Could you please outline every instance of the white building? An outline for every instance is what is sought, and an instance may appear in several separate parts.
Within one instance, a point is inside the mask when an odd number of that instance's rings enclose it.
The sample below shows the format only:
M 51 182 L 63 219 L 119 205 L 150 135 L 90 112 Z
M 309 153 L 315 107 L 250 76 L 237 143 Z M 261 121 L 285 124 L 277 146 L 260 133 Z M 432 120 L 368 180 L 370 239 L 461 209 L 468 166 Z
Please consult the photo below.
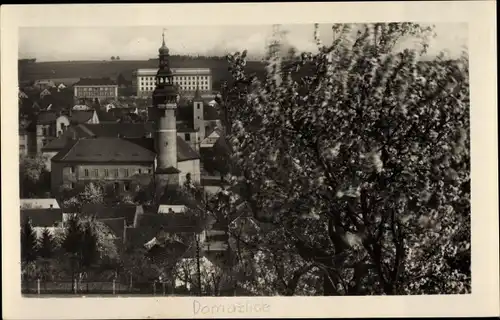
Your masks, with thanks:
M 195 92 L 198 87 L 201 92 L 211 92 L 212 88 L 212 79 L 211 70 L 208 68 L 171 68 L 173 75 L 173 82 L 178 85 L 181 92 Z M 139 69 L 134 72 L 132 80 L 134 86 L 137 92 L 137 96 L 146 96 L 151 94 L 155 87 L 155 77 L 158 69 Z

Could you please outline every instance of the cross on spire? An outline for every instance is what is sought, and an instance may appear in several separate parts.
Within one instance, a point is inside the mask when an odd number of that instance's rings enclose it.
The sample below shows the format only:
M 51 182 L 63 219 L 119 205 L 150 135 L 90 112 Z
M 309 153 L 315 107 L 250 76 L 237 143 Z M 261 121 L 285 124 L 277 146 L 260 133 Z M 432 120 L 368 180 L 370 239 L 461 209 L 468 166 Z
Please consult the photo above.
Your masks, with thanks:
M 163 27 L 162 34 L 162 46 L 166 46 L 165 43 L 165 31 L 168 29 L 164 28 Z

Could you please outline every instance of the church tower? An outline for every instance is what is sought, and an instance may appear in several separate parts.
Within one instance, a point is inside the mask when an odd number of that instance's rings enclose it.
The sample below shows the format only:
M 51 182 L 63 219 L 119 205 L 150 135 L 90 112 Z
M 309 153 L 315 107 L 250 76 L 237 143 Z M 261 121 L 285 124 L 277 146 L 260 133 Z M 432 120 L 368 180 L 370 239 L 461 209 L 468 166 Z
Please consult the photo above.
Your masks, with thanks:
M 173 82 L 173 75 L 169 65 L 169 49 L 166 47 L 164 34 L 162 34 L 163 40 L 162 45 L 159 49 L 159 69 L 156 75 L 156 85 L 152 99 L 153 104 L 152 111 L 154 115 L 154 124 L 155 132 L 154 139 L 156 155 L 155 172 L 156 199 L 161 198 L 167 186 L 179 186 L 179 175 L 180 171 L 177 168 L 177 143 L 176 120 L 176 113 L 178 98 L 177 90 Z
M 200 139 L 200 141 L 204 139 L 206 134 L 205 130 L 204 119 L 204 104 L 199 90 L 199 86 L 197 83 L 197 87 L 194 95 L 193 102 L 193 124 L 194 130 L 198 132 L 198 136 Z

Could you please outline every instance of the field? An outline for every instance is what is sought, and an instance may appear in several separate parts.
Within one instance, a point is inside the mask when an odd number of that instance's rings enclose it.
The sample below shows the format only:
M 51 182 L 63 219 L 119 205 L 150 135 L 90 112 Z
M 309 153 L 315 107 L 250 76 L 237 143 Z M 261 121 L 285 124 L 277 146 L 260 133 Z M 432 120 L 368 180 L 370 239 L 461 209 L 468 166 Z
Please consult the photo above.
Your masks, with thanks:
M 58 79 L 75 79 L 87 77 L 99 78 L 100 77 L 107 77 L 116 78 L 121 73 L 125 79 L 131 80 L 133 71 L 140 68 L 155 68 L 158 62 L 154 60 L 124 60 L 122 61 L 72 61 L 50 62 L 22 63 L 18 65 L 19 79 L 21 82 L 42 79 L 53 79 L 57 82 Z M 171 68 L 211 68 L 213 76 L 213 85 L 214 89 L 219 88 L 221 81 L 230 78 L 227 62 L 223 59 L 171 57 Z M 247 68 L 249 72 L 262 73 L 264 69 L 262 62 L 247 62 Z

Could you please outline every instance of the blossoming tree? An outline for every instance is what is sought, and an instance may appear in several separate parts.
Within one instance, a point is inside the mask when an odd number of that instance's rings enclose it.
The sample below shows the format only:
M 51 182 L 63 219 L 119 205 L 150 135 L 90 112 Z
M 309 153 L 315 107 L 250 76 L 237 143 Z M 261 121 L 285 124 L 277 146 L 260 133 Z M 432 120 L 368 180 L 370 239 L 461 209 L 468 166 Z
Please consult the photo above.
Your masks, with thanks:
M 238 196 L 243 198 L 253 218 L 267 228 L 245 244 L 258 247 L 259 270 L 261 278 L 275 285 L 264 294 L 316 294 L 333 295 L 465 293 L 470 291 L 470 136 L 468 64 L 467 55 L 449 60 L 443 55 L 431 59 L 423 60 L 434 29 L 411 23 L 376 24 L 361 25 L 334 25 L 332 43 L 324 46 L 316 33 L 317 53 L 301 53 L 295 60 L 273 64 L 264 80 L 245 73 L 246 52 L 229 55 L 228 59 L 233 78 L 230 88 L 219 100 L 225 125 L 225 137 L 231 172 L 242 179 L 229 178 L 228 182 L 239 183 Z M 401 41 L 409 38 L 417 39 L 410 48 Z

